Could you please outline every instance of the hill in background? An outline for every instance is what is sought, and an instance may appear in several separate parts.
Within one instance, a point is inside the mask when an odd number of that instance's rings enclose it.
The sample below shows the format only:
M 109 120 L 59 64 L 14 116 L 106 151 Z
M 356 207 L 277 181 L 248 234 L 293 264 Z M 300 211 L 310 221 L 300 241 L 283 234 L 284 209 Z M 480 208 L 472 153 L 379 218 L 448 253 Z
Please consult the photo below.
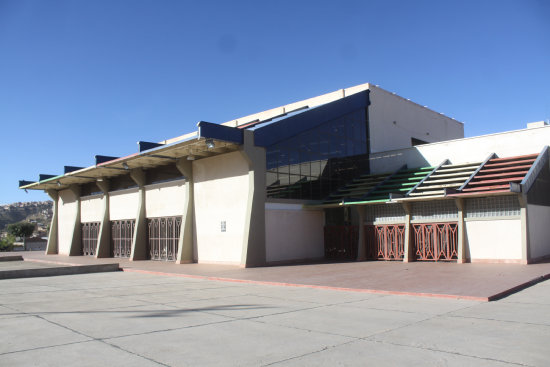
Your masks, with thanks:
M 5 230 L 5 228 L 8 224 L 26 221 L 37 224 L 37 232 L 45 232 L 47 227 L 50 223 L 52 218 L 53 201 L 42 201 L 40 202 L 20 202 L 4 205 L 0 205 L 0 232 Z

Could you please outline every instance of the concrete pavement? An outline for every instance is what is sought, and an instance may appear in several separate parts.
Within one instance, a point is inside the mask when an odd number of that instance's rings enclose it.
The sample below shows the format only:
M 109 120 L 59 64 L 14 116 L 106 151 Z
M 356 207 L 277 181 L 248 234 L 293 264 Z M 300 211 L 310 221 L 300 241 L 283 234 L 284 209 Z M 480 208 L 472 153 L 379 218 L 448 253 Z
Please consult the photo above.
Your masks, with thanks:
M 317 366 L 352 365 L 393 366 L 547 366 L 550 359 L 548 344 L 550 329 L 550 283 L 545 281 L 495 302 L 405 296 L 230 282 L 123 272 L 114 272 L 42 278 L 0 280 L 0 366 L 55 366 L 64 365 L 87 366 L 107 365 L 130 366 Z

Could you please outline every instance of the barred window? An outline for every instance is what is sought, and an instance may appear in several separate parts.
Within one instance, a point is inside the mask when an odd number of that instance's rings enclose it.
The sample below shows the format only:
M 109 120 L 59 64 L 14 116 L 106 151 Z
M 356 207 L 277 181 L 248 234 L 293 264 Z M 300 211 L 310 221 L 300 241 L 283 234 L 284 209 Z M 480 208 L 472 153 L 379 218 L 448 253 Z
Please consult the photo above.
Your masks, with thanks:
M 466 210 L 465 217 L 468 218 L 495 217 L 516 216 L 520 216 L 520 206 L 517 197 L 513 196 L 494 196 L 496 197 L 477 198 L 465 199 L 465 205 Z

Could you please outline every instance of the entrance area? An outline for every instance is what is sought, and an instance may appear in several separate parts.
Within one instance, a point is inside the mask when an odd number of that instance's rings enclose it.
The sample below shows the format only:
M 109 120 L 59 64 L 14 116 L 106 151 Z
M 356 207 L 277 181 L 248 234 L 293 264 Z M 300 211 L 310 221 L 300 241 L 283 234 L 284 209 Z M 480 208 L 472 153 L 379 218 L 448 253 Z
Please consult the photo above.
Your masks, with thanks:
M 389 225 L 365 225 L 365 242 L 368 259 L 383 260 L 403 260 L 404 255 L 405 235 L 405 224 L 391 224 Z
M 159 218 L 148 218 L 148 241 L 150 260 L 176 261 L 177 257 L 179 238 L 180 238 L 181 224 L 181 217 L 161 217 Z
M 423 261 L 450 261 L 458 259 L 458 226 L 457 222 L 448 222 L 446 223 L 433 223 L 411 224 L 413 245 L 415 250 L 416 260 Z
M 99 236 L 100 222 L 89 222 L 87 223 L 81 223 L 82 250 L 81 250 L 83 255 L 88 256 L 93 256 L 96 254 L 96 250 Z
M 135 220 L 117 220 L 111 222 L 111 229 L 112 233 L 111 237 L 112 245 L 113 257 L 125 258 L 129 258 L 131 255 L 131 250 L 134 233 L 135 224 Z

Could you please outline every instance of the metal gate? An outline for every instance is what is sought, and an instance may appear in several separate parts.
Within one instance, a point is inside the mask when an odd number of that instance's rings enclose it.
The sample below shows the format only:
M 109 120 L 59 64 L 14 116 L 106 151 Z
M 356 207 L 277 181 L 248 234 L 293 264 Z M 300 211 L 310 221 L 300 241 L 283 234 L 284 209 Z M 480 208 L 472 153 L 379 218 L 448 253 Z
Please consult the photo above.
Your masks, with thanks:
M 111 222 L 112 240 L 113 257 L 129 258 L 131 254 L 131 250 L 134 234 L 135 220 L 119 220 Z
M 458 239 L 458 225 L 455 221 L 450 223 L 436 223 L 412 224 L 413 232 L 413 244 L 417 260 L 432 261 L 448 261 L 457 259 Z
M 348 260 L 353 260 L 357 259 L 358 231 L 358 226 L 344 225 L 332 225 L 324 227 L 325 252 L 325 256 L 327 259 Z
M 402 260 L 404 256 L 405 234 L 405 224 L 394 224 L 390 225 L 365 225 L 365 237 L 367 253 L 367 258 L 383 260 Z
M 89 222 L 87 223 L 81 223 L 82 249 L 82 254 L 87 256 L 91 256 L 95 255 L 99 236 L 100 222 Z
M 175 261 L 177 257 L 178 248 L 181 226 L 181 217 L 162 217 L 158 218 L 148 218 L 148 241 L 150 257 L 151 260 Z

